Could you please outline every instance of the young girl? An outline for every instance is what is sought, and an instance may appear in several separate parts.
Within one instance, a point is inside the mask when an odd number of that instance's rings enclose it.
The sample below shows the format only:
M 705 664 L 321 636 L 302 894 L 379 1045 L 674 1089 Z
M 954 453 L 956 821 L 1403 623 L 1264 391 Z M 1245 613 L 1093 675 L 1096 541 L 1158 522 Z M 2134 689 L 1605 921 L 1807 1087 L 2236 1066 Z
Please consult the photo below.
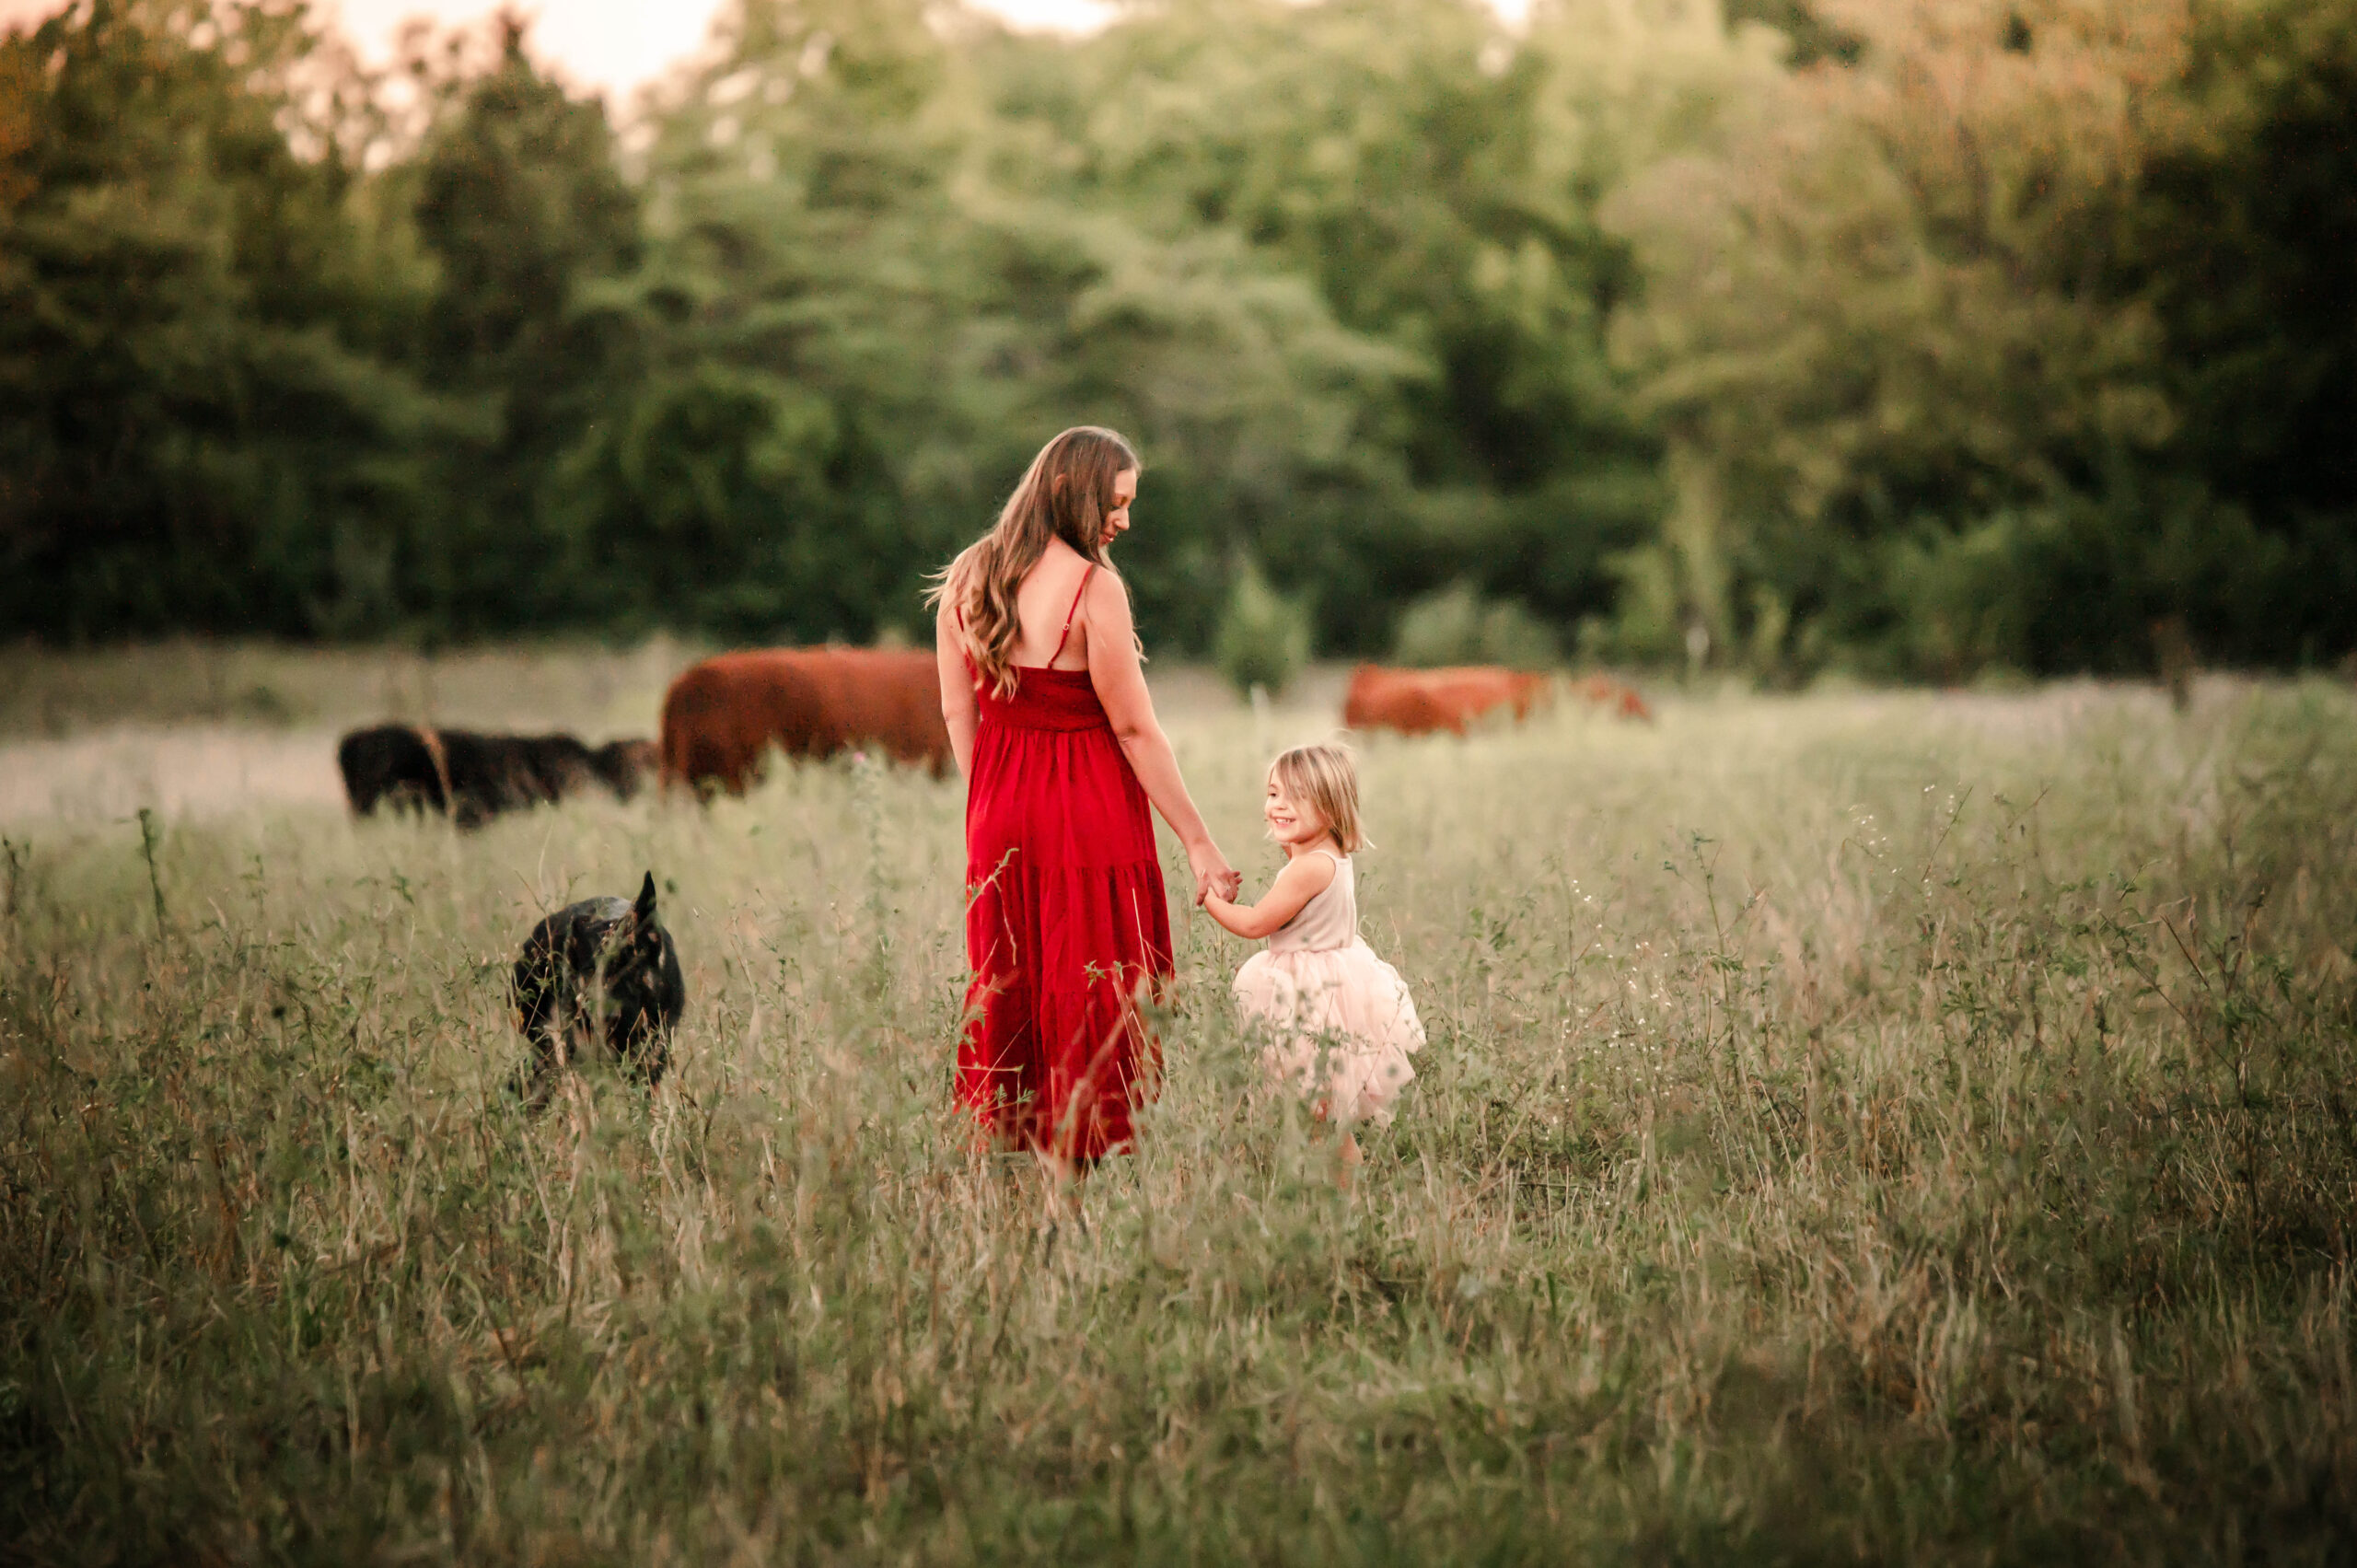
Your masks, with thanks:
M 1233 988 L 1245 1013 L 1270 1025 L 1274 1036 L 1265 1058 L 1273 1074 L 1316 1098 L 1318 1115 L 1343 1129 L 1342 1159 L 1353 1165 L 1360 1156 L 1350 1128 L 1361 1121 L 1387 1125 L 1399 1090 L 1415 1076 L 1408 1057 L 1423 1045 L 1425 1035 L 1404 981 L 1359 938 L 1352 854 L 1364 846 L 1353 758 L 1341 748 L 1318 745 L 1287 750 L 1268 772 L 1264 813 L 1271 837 L 1284 848 L 1288 861 L 1259 904 L 1247 907 L 1209 895 L 1202 906 L 1224 928 L 1245 938 L 1269 937 L 1270 947 L 1243 965 Z

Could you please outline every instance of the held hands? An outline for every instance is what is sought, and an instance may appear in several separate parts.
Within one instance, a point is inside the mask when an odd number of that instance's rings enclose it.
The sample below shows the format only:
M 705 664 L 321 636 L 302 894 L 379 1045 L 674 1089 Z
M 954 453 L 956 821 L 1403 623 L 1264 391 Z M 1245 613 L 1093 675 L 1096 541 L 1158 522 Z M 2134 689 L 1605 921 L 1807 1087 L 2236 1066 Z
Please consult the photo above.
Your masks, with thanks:
M 1201 907 L 1207 894 L 1232 900 L 1240 890 L 1241 878 L 1214 843 L 1207 839 L 1188 848 L 1189 864 L 1195 879 L 1195 902 Z

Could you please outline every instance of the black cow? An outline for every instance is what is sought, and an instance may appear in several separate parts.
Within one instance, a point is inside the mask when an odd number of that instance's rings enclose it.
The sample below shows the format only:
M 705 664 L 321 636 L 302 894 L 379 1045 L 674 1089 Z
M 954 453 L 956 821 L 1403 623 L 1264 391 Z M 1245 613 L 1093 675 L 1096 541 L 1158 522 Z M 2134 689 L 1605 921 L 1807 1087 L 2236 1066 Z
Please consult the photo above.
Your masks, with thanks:
M 598 783 L 624 800 L 632 797 L 656 763 L 656 748 L 646 740 L 619 740 L 593 750 L 570 735 L 507 736 L 419 726 L 383 726 L 348 733 L 340 742 L 337 758 L 354 814 L 370 815 L 382 804 L 394 809 L 439 810 L 463 828 L 477 828 L 500 812 L 553 803 Z
M 540 921 L 530 933 L 514 970 L 511 993 L 520 1028 L 534 1050 L 534 1062 L 519 1089 L 534 1109 L 546 1104 L 558 1071 L 578 1060 L 612 1060 L 654 1088 L 667 1068 L 669 1039 L 685 1006 L 685 985 L 673 941 L 657 918 L 656 885 L 648 872 L 634 904 L 610 896 L 571 904 Z
M 590 751 L 590 765 L 603 783 L 622 801 L 633 799 L 644 783 L 660 772 L 660 749 L 655 741 L 644 738 L 613 740 Z

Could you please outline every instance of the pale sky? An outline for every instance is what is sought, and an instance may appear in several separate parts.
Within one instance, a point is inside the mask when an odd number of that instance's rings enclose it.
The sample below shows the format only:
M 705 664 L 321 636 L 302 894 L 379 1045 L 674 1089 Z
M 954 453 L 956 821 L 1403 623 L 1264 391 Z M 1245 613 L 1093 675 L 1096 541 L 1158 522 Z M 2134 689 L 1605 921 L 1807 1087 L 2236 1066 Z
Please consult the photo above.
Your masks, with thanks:
M 616 108 L 634 90 L 703 43 L 721 0 L 527 0 L 517 7 L 535 20 L 529 36 L 534 53 L 575 85 L 605 89 Z M 445 24 L 479 20 L 499 10 L 499 0 L 324 0 L 341 10 L 346 29 L 367 55 L 381 59 L 403 20 L 423 14 Z M 981 8 L 995 11 L 1018 27 L 1083 29 L 1100 24 L 1109 10 L 1094 0 L 975 0 Z
M 614 109 L 625 107 L 633 91 L 700 47 L 723 0 L 522 0 L 517 8 L 535 20 L 530 36 L 534 52 L 575 87 L 603 89 Z M 340 12 L 347 32 L 367 58 L 381 62 L 389 56 L 395 33 L 405 19 L 423 14 L 444 25 L 479 21 L 499 9 L 499 0 L 319 0 L 323 7 Z M 1097 0 L 972 0 L 1021 28 L 1085 30 L 1104 21 L 1111 8 Z M 63 0 L 0 0 L 0 32 L 59 10 Z M 1528 0 L 1492 0 L 1503 16 L 1517 18 L 1527 10 Z
M 722 0 L 526 0 L 517 7 L 535 20 L 530 36 L 535 54 L 576 86 L 602 88 L 618 108 L 634 89 L 699 47 Z M 445 25 L 481 20 L 499 8 L 498 0 L 323 0 L 323 8 L 340 11 L 345 29 L 367 58 L 385 60 L 401 22 L 421 14 Z M 1095 0 L 975 0 L 1019 27 L 1082 30 L 1100 23 L 1109 10 Z M 0 32 L 60 10 L 62 0 L 0 0 Z

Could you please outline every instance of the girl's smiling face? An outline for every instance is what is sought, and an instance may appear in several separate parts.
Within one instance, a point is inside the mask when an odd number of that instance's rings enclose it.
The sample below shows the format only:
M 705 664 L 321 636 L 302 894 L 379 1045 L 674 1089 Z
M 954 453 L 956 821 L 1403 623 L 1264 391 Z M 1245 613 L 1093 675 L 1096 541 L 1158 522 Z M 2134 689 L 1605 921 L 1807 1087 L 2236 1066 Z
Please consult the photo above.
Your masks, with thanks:
M 1264 814 L 1272 839 L 1288 848 L 1313 843 L 1327 834 L 1329 829 L 1313 807 L 1295 800 L 1273 771 L 1268 778 Z

